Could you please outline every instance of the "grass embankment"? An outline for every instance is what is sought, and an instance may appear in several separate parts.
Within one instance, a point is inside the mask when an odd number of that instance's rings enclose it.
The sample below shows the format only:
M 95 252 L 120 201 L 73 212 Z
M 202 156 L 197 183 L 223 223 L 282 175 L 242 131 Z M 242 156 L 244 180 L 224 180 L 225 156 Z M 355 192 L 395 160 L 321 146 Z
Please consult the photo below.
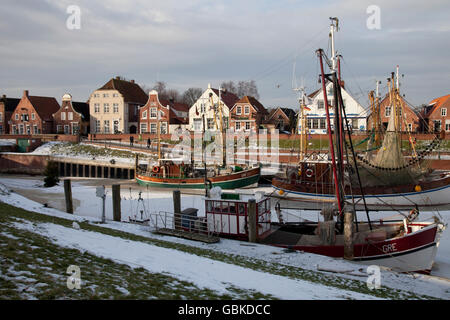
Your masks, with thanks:
M 37 225 L 44 223 L 57 224 L 71 228 L 72 220 L 48 216 L 14 207 L 0 202 L 0 222 L 2 226 L 0 253 L 4 258 L 1 263 L 0 290 L 0 298 L 23 298 L 25 293 L 22 288 L 27 284 L 29 289 L 39 287 L 36 298 L 72 298 L 76 299 L 95 298 L 118 299 L 122 298 L 227 299 L 233 298 L 242 299 L 270 299 L 270 297 L 257 292 L 244 292 L 237 288 L 228 288 L 232 296 L 219 294 L 212 291 L 198 288 L 194 285 L 162 274 L 151 273 L 142 268 L 134 268 L 73 249 L 62 248 L 51 243 L 50 239 L 15 228 L 11 223 L 19 219 L 25 219 Z M 324 285 L 390 299 L 433 299 L 433 298 L 383 286 L 377 290 L 370 290 L 364 280 L 347 279 L 324 273 L 233 254 L 226 254 L 213 250 L 145 237 L 85 222 L 80 224 L 82 229 L 130 240 L 142 242 L 162 247 L 169 248 L 255 270 Z M 71 291 L 66 288 L 66 268 L 72 264 L 80 266 L 83 271 L 82 277 L 84 285 L 80 291 Z M 25 271 L 31 280 L 22 282 L 14 277 L 18 271 Z M 118 287 L 126 289 L 130 294 L 125 294 Z M 5 232 L 14 236 L 6 237 Z
M 51 154 L 60 155 L 73 156 L 77 156 L 81 155 L 95 158 L 96 157 L 107 157 L 112 159 L 116 158 L 123 158 L 134 159 L 136 154 L 138 154 L 140 158 L 150 158 L 149 154 L 145 153 L 134 153 L 129 151 L 123 150 L 114 149 L 106 147 L 100 147 L 83 144 L 67 143 L 62 143 L 51 146 L 50 150 Z

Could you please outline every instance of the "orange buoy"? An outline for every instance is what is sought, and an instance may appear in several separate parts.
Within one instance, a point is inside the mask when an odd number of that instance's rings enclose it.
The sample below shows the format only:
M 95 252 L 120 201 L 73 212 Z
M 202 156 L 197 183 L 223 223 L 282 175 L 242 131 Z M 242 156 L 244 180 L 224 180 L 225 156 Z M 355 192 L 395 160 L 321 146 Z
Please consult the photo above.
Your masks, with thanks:
M 418 192 L 422 191 L 422 189 L 420 185 L 416 185 L 415 187 L 415 191 Z

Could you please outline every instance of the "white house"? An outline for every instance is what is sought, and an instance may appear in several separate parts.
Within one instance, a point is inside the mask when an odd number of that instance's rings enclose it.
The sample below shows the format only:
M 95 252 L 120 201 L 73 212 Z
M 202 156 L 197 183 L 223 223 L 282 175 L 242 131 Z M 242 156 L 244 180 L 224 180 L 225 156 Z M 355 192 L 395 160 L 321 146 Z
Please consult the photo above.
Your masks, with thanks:
M 189 130 L 194 131 L 203 131 L 203 115 L 205 115 L 206 129 L 213 130 L 217 130 L 215 123 L 215 108 L 217 108 L 219 99 L 219 90 L 212 88 L 209 83 L 208 87 L 194 104 L 189 108 Z M 222 109 L 222 116 L 225 124 L 225 128 L 229 128 L 230 110 L 239 99 L 237 96 L 230 92 L 222 90 L 220 94 Z M 212 103 L 210 102 L 212 97 Z
M 307 105 L 310 110 L 305 111 L 309 133 L 314 134 L 327 134 L 327 129 L 326 112 L 324 104 L 323 90 L 319 89 L 309 95 L 308 97 L 311 103 Z M 357 101 L 343 88 L 341 89 L 342 97 L 350 127 L 354 130 L 365 131 L 367 123 L 367 110 Z M 327 93 L 328 104 L 334 106 L 333 84 L 329 81 L 326 87 Z M 334 124 L 334 108 L 329 108 L 330 118 L 332 129 Z M 300 131 L 300 121 L 299 123 L 299 133 Z

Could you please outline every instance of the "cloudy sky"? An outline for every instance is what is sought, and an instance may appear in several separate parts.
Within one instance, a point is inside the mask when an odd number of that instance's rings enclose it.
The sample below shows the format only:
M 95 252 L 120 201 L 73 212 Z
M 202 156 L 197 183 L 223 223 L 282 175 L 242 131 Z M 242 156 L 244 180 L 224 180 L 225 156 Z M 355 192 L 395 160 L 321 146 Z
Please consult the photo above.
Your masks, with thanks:
M 446 0 L 373 1 L 357 0 L 324 1 L 266 0 L 25 0 L 1 0 L 0 5 L 0 93 L 19 98 L 25 88 L 29 90 L 31 95 L 55 96 L 59 101 L 65 92 L 70 92 L 76 101 L 85 101 L 93 90 L 101 86 L 112 77 L 119 75 L 150 87 L 157 81 L 165 81 L 169 87 L 182 91 L 190 87 L 206 88 L 209 82 L 216 87 L 223 81 L 256 80 L 262 102 L 267 108 L 279 105 L 296 108 L 296 95 L 292 89 L 294 69 L 298 85 L 303 82 L 308 93 L 318 88 L 318 61 L 314 51 L 320 47 L 329 53 L 329 17 L 334 16 L 340 18 L 340 29 L 336 37 L 336 47 L 343 56 L 342 75 L 349 90 L 366 107 L 368 103 L 367 93 L 375 87 L 375 78 L 382 81 L 382 93 L 386 92 L 386 79 L 398 63 L 402 75 L 401 90 L 411 104 L 419 105 L 439 96 L 450 93 L 450 2 Z M 81 30 L 69 30 L 66 25 L 69 15 L 66 8 L 75 4 L 81 9 Z M 366 24 L 371 15 L 366 10 L 371 4 L 380 7 L 380 30 L 370 30 Z

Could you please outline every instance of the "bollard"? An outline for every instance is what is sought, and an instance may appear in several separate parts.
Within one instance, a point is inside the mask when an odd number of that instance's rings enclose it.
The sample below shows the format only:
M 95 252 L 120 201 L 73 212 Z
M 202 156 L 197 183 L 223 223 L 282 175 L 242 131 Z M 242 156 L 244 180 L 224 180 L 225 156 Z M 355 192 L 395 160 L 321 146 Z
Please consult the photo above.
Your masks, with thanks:
M 118 184 L 114 184 L 116 185 L 112 185 L 112 191 L 113 211 L 113 220 L 119 222 L 121 221 L 121 206 L 120 189 L 120 185 Z
M 73 214 L 73 204 L 72 199 L 71 180 L 69 179 L 65 179 L 64 182 L 64 188 L 66 207 L 66 212 L 72 214 Z

